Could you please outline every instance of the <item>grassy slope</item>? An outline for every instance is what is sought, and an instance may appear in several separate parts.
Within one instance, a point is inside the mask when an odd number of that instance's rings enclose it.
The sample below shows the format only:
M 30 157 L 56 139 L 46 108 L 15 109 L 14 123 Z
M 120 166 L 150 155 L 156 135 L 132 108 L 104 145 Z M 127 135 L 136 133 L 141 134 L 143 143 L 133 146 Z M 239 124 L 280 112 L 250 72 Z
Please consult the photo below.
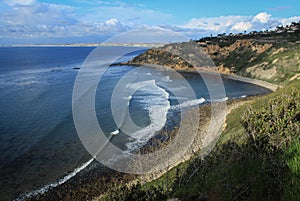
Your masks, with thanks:
M 185 187 L 176 189 L 174 194 L 182 198 L 190 194 L 189 187 L 196 186 L 201 182 L 201 188 L 197 189 L 195 197 L 199 197 L 199 191 L 216 200 L 280 200 L 280 196 L 286 200 L 299 200 L 300 198 L 294 196 L 300 193 L 299 189 L 295 188 L 296 184 L 299 186 L 299 173 L 300 159 L 299 140 L 286 151 L 294 154 L 288 160 L 283 153 L 273 154 L 267 155 L 255 152 L 250 148 L 247 142 L 248 137 L 241 121 L 242 115 L 250 105 L 243 105 L 232 112 L 227 118 L 227 126 L 220 139 L 217 147 L 212 154 L 204 163 L 211 167 L 208 171 L 201 171 L 202 177 L 196 176 L 191 182 L 187 182 Z M 268 100 L 290 93 L 291 91 L 300 89 L 300 81 L 296 81 L 274 93 L 256 100 L 251 105 L 253 108 L 258 110 L 264 106 Z M 289 179 L 293 181 L 295 186 L 290 186 Z M 203 175 L 206 176 L 205 180 L 202 179 Z
M 239 107 L 230 113 L 227 117 L 226 123 L 227 125 L 220 138 L 217 145 L 209 156 L 203 160 L 196 157 L 183 163 L 169 171 L 159 179 L 143 185 L 138 184 L 132 187 L 121 186 L 121 188 L 112 189 L 106 200 L 165 200 L 174 196 L 180 200 L 300 200 L 300 145 L 299 138 L 293 140 L 289 145 L 287 149 L 272 153 L 265 153 L 254 149 L 249 143 L 249 137 L 241 122 L 242 116 L 249 106 L 248 104 Z M 247 68 L 255 65 L 266 70 L 275 66 L 277 70 L 276 75 L 266 81 L 280 84 L 284 86 L 277 91 L 264 97 L 260 97 L 252 101 L 252 108 L 259 110 L 265 106 L 267 101 L 282 96 L 289 93 L 293 90 L 299 91 L 300 87 L 300 79 L 290 82 L 290 78 L 299 73 L 300 61 L 299 63 L 300 49 L 299 45 L 294 45 L 287 48 L 274 54 L 280 47 L 276 46 L 261 54 L 249 63 L 243 63 L 243 61 L 236 63 L 236 55 L 223 60 L 229 67 L 232 62 L 239 65 L 241 74 L 246 72 Z M 279 60 L 274 63 L 277 58 Z M 298 111 L 300 114 L 300 107 Z
M 247 134 L 241 122 L 242 116 L 249 105 L 244 105 L 231 112 L 228 116 L 226 121 L 227 125 L 217 145 L 211 154 L 203 160 L 196 157 L 176 167 L 159 179 L 143 185 L 138 185 L 131 188 L 123 187 L 121 191 L 117 190 L 108 197 L 108 200 L 130 200 L 138 197 L 141 200 L 164 200 L 171 197 L 175 197 L 181 200 L 299 200 L 300 190 L 300 144 L 299 139 L 294 140 L 287 150 L 274 153 L 263 153 L 254 149 L 249 144 Z M 252 101 L 252 108 L 259 110 L 267 101 L 285 94 L 289 94 L 293 90 L 300 90 L 300 81 L 298 80 L 291 83 L 274 93 L 257 99 Z
M 294 162 L 282 161 L 281 154 L 267 156 L 256 153 L 248 147 L 246 133 L 241 121 L 242 116 L 249 105 L 244 105 L 233 111 L 227 118 L 227 127 L 224 131 L 217 147 L 211 157 L 205 160 L 204 164 L 208 163 L 209 171 L 201 171 L 202 177 L 196 176 L 193 181 L 187 182 L 185 186 L 175 190 L 175 195 L 183 198 L 187 195 L 191 195 L 190 187 L 198 186 L 200 182 L 202 183 L 197 190 L 195 196 L 199 198 L 199 193 L 200 189 L 204 189 L 203 194 L 209 195 L 210 198 L 214 197 L 217 200 L 231 200 L 235 199 L 240 200 L 244 199 L 249 200 L 278 200 L 282 195 L 286 196 L 290 199 L 294 195 L 291 195 L 283 189 L 290 184 L 286 180 L 291 172 L 299 174 L 299 159 L 300 154 L 299 147 L 291 148 L 295 150 L 294 155 L 290 160 Z M 265 105 L 267 100 L 280 96 L 284 93 L 288 93 L 293 90 L 299 90 L 300 86 L 300 81 L 296 81 L 274 93 L 262 98 L 258 99 L 251 104 L 253 108 L 258 109 Z M 294 180 L 295 183 L 299 184 L 299 180 Z M 291 163 L 294 165 L 287 166 L 287 163 Z M 202 179 L 203 175 L 206 176 L 205 180 Z
M 292 46 L 288 46 L 281 52 L 275 53 L 283 46 L 279 45 L 277 46 L 275 45 L 274 47 L 263 53 L 251 62 L 250 62 L 245 65 L 245 69 L 242 69 L 242 72 L 245 73 L 246 69 L 252 66 L 256 65 L 264 71 L 266 71 L 272 68 L 276 69 L 276 71 L 275 75 L 270 78 L 262 78 L 258 76 L 252 75 L 252 77 L 257 78 L 273 83 L 280 84 L 285 83 L 293 76 L 298 73 L 300 73 L 300 59 L 299 61 L 300 53 L 300 46 L 298 45 Z
M 179 170 L 174 170 L 169 173 L 169 183 L 174 181 L 172 188 L 168 191 L 170 197 L 177 197 L 181 200 L 278 200 L 282 199 L 287 200 L 299 200 L 300 172 L 299 168 L 300 164 L 300 145 L 299 140 L 294 142 L 286 152 L 290 154 L 290 158 L 284 153 L 279 153 L 267 155 L 253 151 L 247 142 L 247 135 L 241 121 L 242 116 L 249 105 L 243 105 L 232 112 L 227 118 L 227 126 L 222 135 L 218 144 L 210 156 L 203 160 L 195 159 L 188 162 L 176 169 L 182 169 L 183 175 L 177 176 L 173 173 Z M 288 93 L 294 90 L 300 90 L 300 81 L 296 81 L 270 95 L 258 99 L 251 104 L 253 108 L 258 109 L 265 105 L 266 101 L 278 96 L 282 96 L 283 93 Z M 163 177 L 150 185 L 166 185 L 167 176 Z

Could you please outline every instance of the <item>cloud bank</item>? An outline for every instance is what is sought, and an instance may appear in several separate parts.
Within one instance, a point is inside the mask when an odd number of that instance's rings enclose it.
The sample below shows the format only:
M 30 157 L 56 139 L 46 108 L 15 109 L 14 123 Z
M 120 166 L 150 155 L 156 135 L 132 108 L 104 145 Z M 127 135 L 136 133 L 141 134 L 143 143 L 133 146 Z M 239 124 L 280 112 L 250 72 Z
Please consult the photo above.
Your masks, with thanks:
M 115 3 L 110 3 L 99 1 L 89 3 L 94 5 L 85 13 L 80 12 L 77 7 L 57 4 L 40 3 L 36 0 L 5 0 L 0 3 L 0 43 L 26 43 L 30 42 L 35 43 L 41 43 L 82 42 L 100 42 L 107 38 L 119 33 L 136 29 L 155 28 L 162 28 L 171 30 L 185 35 L 191 38 L 199 38 L 204 36 L 215 35 L 222 33 L 235 33 L 273 29 L 277 26 L 286 25 L 294 21 L 300 21 L 300 16 L 296 16 L 288 18 L 276 18 L 265 12 L 259 13 L 255 16 L 223 16 L 211 18 L 194 18 L 182 25 L 168 23 L 174 16 L 156 11 L 139 7 L 130 6 L 124 3 L 117 2 Z
M 296 22 L 300 21 L 300 16 L 296 16 L 288 18 L 274 18 L 269 14 L 265 12 L 256 14 L 256 16 L 223 16 L 212 18 L 204 18 L 192 19 L 184 25 L 179 27 L 178 31 L 181 31 L 192 37 L 197 37 L 196 32 L 201 33 L 202 36 L 215 35 L 223 33 L 229 34 L 230 33 L 239 33 L 243 32 L 271 30 L 276 28 L 278 26 L 284 26 L 289 24 L 292 22 Z

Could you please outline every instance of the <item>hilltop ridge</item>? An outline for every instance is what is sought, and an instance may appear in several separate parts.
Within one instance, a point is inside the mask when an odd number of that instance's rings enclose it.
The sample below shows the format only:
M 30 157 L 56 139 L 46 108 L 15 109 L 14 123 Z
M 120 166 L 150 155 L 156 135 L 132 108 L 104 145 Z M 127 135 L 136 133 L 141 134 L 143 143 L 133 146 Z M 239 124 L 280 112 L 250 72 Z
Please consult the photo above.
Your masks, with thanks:
M 164 45 L 163 47 L 153 48 L 127 62 L 115 64 L 112 65 L 145 65 L 150 64 L 155 65 L 159 65 L 179 71 L 195 71 L 195 69 L 202 71 L 216 71 L 225 74 L 234 74 L 242 76 L 264 80 L 273 83 L 278 83 L 292 79 L 296 75 L 300 73 L 300 22 L 294 22 L 290 25 L 285 27 L 278 27 L 273 31 L 255 32 L 251 32 L 247 34 L 228 34 L 230 35 L 220 34 L 215 37 L 207 37 L 194 41 L 179 43 L 175 43 Z M 212 59 L 213 63 L 208 62 L 204 59 L 201 63 L 201 66 L 195 66 L 192 61 L 201 50 Z M 192 47 L 193 44 L 197 44 L 197 46 Z

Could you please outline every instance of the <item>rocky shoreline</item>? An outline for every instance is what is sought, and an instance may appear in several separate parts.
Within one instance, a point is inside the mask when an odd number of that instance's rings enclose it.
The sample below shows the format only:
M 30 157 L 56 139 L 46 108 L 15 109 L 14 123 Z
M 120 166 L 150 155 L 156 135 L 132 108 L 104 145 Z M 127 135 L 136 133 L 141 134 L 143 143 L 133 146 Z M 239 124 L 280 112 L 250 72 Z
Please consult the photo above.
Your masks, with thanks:
M 140 66 L 154 68 L 165 71 L 168 70 L 174 70 L 178 72 L 201 73 L 214 76 L 220 74 L 225 78 L 236 80 L 261 86 L 275 92 L 279 86 L 271 83 L 281 83 L 285 80 L 294 79 L 294 77 L 286 77 L 286 74 L 281 72 L 281 68 L 294 72 L 299 71 L 297 58 L 298 58 L 299 43 L 297 43 L 297 33 L 292 34 L 282 37 L 283 34 L 272 35 L 272 37 L 267 33 L 260 35 L 246 35 L 233 37 L 231 36 L 223 36 L 212 38 L 206 38 L 200 41 L 196 41 L 196 46 L 192 46 L 195 42 L 169 44 L 159 48 L 151 49 L 127 62 L 113 64 L 110 66 L 123 65 Z M 130 185 L 138 182 L 145 183 L 157 179 L 174 167 L 183 162 L 188 160 L 197 153 L 199 157 L 205 157 L 211 150 L 217 141 L 219 136 L 226 126 L 223 116 L 227 116 L 232 111 L 242 105 L 253 102 L 257 96 L 227 101 L 227 110 L 219 113 L 218 115 L 211 118 L 211 105 L 206 105 L 192 109 L 191 113 L 197 111 L 203 117 L 199 123 L 199 127 L 191 149 L 181 157 L 181 160 L 174 162 L 171 166 L 164 170 L 148 175 L 137 177 L 133 177 L 125 184 Z M 207 60 L 202 56 L 200 63 L 194 63 L 192 58 L 199 58 L 195 53 L 202 51 L 205 55 L 211 57 Z M 176 135 L 177 129 L 170 131 L 169 135 Z M 98 196 L 95 200 L 101 200 L 102 196 Z M 215 119 L 214 123 L 210 120 Z M 118 185 L 124 182 L 120 181 Z M 212 63 L 206 61 L 213 61 Z
M 233 73 L 227 73 L 217 68 L 203 67 L 198 67 L 197 69 L 193 68 L 191 68 L 188 70 L 176 70 L 176 72 L 181 73 L 192 73 L 209 75 L 214 76 L 219 76 L 221 75 L 222 77 L 247 83 L 254 84 L 268 89 L 272 91 L 276 91 L 280 86 L 261 80 L 245 77 L 240 76 Z M 158 70 L 168 71 L 169 70 L 173 70 L 160 65 L 152 64 L 146 64 L 127 62 L 123 62 L 121 63 L 115 63 L 110 66 L 127 66 L 127 65 L 139 67 L 154 68 Z
M 205 157 L 211 151 L 218 139 L 218 138 L 225 126 L 222 116 L 227 116 L 233 110 L 239 106 L 250 102 L 257 97 L 250 97 L 246 98 L 227 101 L 227 110 L 222 112 L 218 115 L 213 117 L 217 121 L 211 122 L 211 105 L 206 105 L 192 109 L 191 114 L 197 110 L 202 118 L 199 124 L 199 129 L 190 150 L 181 157 L 181 160 L 176 161 L 167 169 L 148 175 L 139 176 L 120 173 L 102 167 L 95 168 L 88 172 L 82 173 L 72 179 L 68 182 L 56 188 L 51 189 L 49 192 L 26 200 L 101 200 L 102 196 L 109 192 L 110 188 L 118 186 L 122 184 L 130 185 L 138 182 L 145 183 L 156 179 L 160 177 L 168 171 L 179 164 L 188 160 L 196 154 L 194 153 L 200 153 L 199 157 Z M 176 55 L 167 54 L 163 49 L 149 49 L 144 53 L 127 62 L 117 63 L 112 64 L 111 66 L 120 66 L 124 65 L 148 67 L 164 71 L 173 70 L 184 73 L 194 73 L 215 76 L 220 75 L 225 78 L 236 80 L 261 86 L 275 92 L 278 86 L 269 82 L 250 78 L 244 76 L 243 71 L 236 73 L 236 69 L 231 67 L 224 67 L 223 63 L 218 62 L 218 59 L 222 60 L 226 60 L 226 56 L 230 58 L 230 51 L 235 51 L 242 48 L 247 47 L 253 48 L 256 53 L 260 54 L 264 53 L 273 48 L 273 44 L 261 45 L 257 45 L 255 41 L 237 41 L 230 46 L 225 47 L 227 52 L 221 55 L 214 55 L 214 51 L 222 52 L 223 49 L 216 46 L 209 45 L 206 53 L 211 54 L 214 61 L 217 61 L 217 66 L 213 65 L 201 65 L 202 67 L 195 66 Z M 160 48 L 166 49 L 170 52 L 175 51 L 171 50 L 174 46 L 174 43 Z M 174 129 L 165 134 L 169 136 L 175 136 L 178 129 Z M 175 44 L 176 51 L 184 46 L 180 46 L 179 44 Z M 194 57 L 192 53 L 182 57 L 189 58 Z M 258 55 L 251 54 L 254 61 Z M 274 49 L 272 54 L 276 55 L 276 49 Z M 165 146 L 169 143 L 167 142 L 161 146 Z M 191 44 L 185 43 L 186 46 Z
M 212 149 L 225 126 L 221 116 L 226 116 L 234 109 L 243 104 L 248 103 L 256 97 L 249 97 L 247 98 L 231 100 L 227 102 L 227 110 L 214 117 L 215 122 L 211 122 L 211 105 L 205 105 L 192 109 L 191 114 L 196 111 L 200 113 L 201 119 L 197 133 L 191 148 L 188 152 L 181 156 L 181 160 L 169 163 L 173 164 L 166 169 L 147 175 L 138 176 L 120 173 L 101 166 L 95 165 L 96 167 L 89 171 L 81 173 L 76 176 L 69 181 L 56 188 L 51 189 L 47 192 L 41 195 L 26 199 L 27 200 L 101 200 L 102 196 L 109 192 L 109 189 L 121 184 L 132 185 L 138 183 L 136 182 L 143 183 L 149 182 L 158 178 L 165 174 L 169 170 L 183 162 L 187 161 L 197 153 L 199 153 L 199 157 L 205 157 Z M 258 85 L 273 91 L 277 90 L 277 86 L 264 81 L 247 78 L 231 74 L 221 74 L 223 77 L 253 84 Z M 183 70 L 178 70 L 178 72 L 203 74 L 213 76 L 219 76 L 219 73 L 210 69 L 206 71 L 197 71 L 191 69 L 187 71 Z M 162 130 L 161 135 L 175 136 L 178 130 L 176 128 L 167 132 L 163 131 Z M 160 70 L 171 70 L 159 65 L 147 64 L 143 67 L 157 68 Z M 115 64 L 118 65 L 134 65 L 134 64 L 122 63 L 124 64 Z M 164 142 L 161 146 L 167 146 L 168 142 Z M 149 149 L 154 150 L 148 145 L 145 150 Z M 137 66 L 141 66 L 141 64 L 135 64 Z
M 67 182 L 55 188 L 51 189 L 44 194 L 25 199 L 30 201 L 37 200 L 76 200 L 101 200 L 101 197 L 107 193 L 109 193 L 109 189 L 114 188 L 122 184 L 130 185 L 135 184 L 138 182 L 145 183 L 156 179 L 160 177 L 169 170 L 181 163 L 188 160 L 196 154 L 194 153 L 200 153 L 200 157 L 205 157 L 213 147 L 220 134 L 224 128 L 224 122 L 216 121 L 212 127 L 211 125 L 212 130 L 208 131 L 211 123 L 211 104 L 207 104 L 193 109 L 187 113 L 199 112 L 201 119 L 196 136 L 190 150 L 181 157 L 181 160 L 177 161 L 170 166 L 168 168 L 152 174 L 139 176 L 135 175 L 126 174 L 114 171 L 100 165 L 95 162 L 87 171 L 83 171 Z M 232 110 L 240 105 L 250 102 L 250 101 L 256 97 L 247 97 L 249 98 L 231 100 L 227 102 L 227 110 L 219 114 L 220 115 L 228 114 Z M 163 131 L 162 135 L 175 136 L 178 130 L 176 128 L 167 132 Z M 167 146 L 169 142 L 164 143 L 160 146 Z M 223 119 L 219 117 L 214 117 L 216 118 Z M 199 152 L 202 148 L 203 150 Z

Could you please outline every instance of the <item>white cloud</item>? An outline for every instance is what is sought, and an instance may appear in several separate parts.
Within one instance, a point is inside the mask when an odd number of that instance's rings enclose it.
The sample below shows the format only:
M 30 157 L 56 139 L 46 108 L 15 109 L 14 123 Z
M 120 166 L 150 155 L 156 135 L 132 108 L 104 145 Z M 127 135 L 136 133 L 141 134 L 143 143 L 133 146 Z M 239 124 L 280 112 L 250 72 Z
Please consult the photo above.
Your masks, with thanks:
M 113 2 L 89 1 L 94 6 L 83 13 L 78 12 L 77 8 L 65 5 L 42 3 L 35 0 L 5 0 L 0 3 L 0 42 L 4 40 L 8 41 L 16 38 L 21 39 L 25 39 L 62 38 L 66 38 L 77 37 L 79 41 L 90 37 L 99 36 L 111 36 L 123 32 L 137 29 L 154 28 L 159 27 L 171 30 L 185 35 L 192 38 L 198 38 L 212 34 L 215 35 L 222 33 L 235 33 L 254 30 L 258 31 L 273 28 L 279 25 L 286 25 L 294 21 L 300 21 L 300 16 L 288 18 L 275 18 L 267 13 L 260 13 L 255 16 L 223 16 L 211 18 L 194 18 L 183 25 L 177 25 L 170 22 L 173 18 L 172 15 L 140 7 L 129 6 L 121 2 Z M 76 0 L 79 2 L 83 0 Z
M 0 13 L 0 38 L 22 38 L 26 39 L 31 38 L 40 38 L 51 37 L 55 38 L 64 37 L 83 37 L 107 35 L 113 35 L 122 32 L 135 29 L 147 27 L 151 27 L 148 22 L 165 22 L 172 17 L 171 15 L 158 12 L 148 9 L 131 6 L 121 2 L 92 1 L 90 4 L 94 5 L 84 12 L 86 13 L 77 12 L 77 8 L 65 5 L 57 4 L 41 3 L 35 0 L 5 0 L 5 2 L 0 2 L 0 10 L 4 3 L 10 7 L 4 6 L 5 10 Z M 79 4 L 82 0 L 78 0 Z M 118 20 L 122 18 L 122 22 Z
M 118 20 L 114 18 L 108 20 L 107 19 L 106 24 L 111 25 L 115 25 L 120 24 L 119 20 Z
M 293 22 L 299 22 L 300 20 L 300 16 L 293 16 L 295 17 L 285 18 L 279 19 L 279 20 L 282 26 L 283 25 L 284 26 L 292 23 Z
M 184 33 L 193 38 L 198 38 L 202 36 L 208 36 L 211 34 L 216 35 L 222 33 L 237 33 L 247 31 L 247 32 L 254 31 L 270 30 L 276 28 L 276 26 L 287 25 L 294 21 L 294 22 L 298 22 L 300 20 L 300 16 L 296 16 L 289 18 L 275 18 L 267 13 L 263 12 L 253 16 L 223 16 L 211 18 L 205 18 L 191 19 L 189 22 L 182 26 L 177 26 L 177 31 Z M 175 29 L 174 27 L 171 29 Z
M 247 22 L 239 22 L 237 23 L 233 26 L 232 26 L 231 30 L 234 31 L 242 32 L 243 31 L 251 29 L 253 25 L 251 24 L 253 23 Z
M 183 28 L 194 29 L 200 29 L 208 31 L 217 32 L 219 33 L 228 32 L 228 30 L 230 30 L 232 26 L 236 25 L 236 24 L 244 21 L 248 21 L 250 18 L 251 17 L 243 16 L 219 16 L 221 17 L 207 18 L 201 18 L 195 19 L 197 18 L 192 19 L 186 24 L 184 26 L 180 26 Z
M 267 13 L 264 12 L 262 13 L 257 14 L 253 19 L 253 22 L 268 23 L 271 17 L 271 15 Z
M 31 5 L 35 3 L 37 1 L 33 0 L 4 0 L 4 2 L 10 6 L 21 5 Z
M 112 19 L 107 20 L 104 22 L 100 22 L 96 24 L 97 30 L 98 31 L 104 33 L 102 32 L 106 32 L 117 33 L 126 31 L 130 29 L 128 26 L 122 23 L 117 19 L 115 18 L 110 18 Z

